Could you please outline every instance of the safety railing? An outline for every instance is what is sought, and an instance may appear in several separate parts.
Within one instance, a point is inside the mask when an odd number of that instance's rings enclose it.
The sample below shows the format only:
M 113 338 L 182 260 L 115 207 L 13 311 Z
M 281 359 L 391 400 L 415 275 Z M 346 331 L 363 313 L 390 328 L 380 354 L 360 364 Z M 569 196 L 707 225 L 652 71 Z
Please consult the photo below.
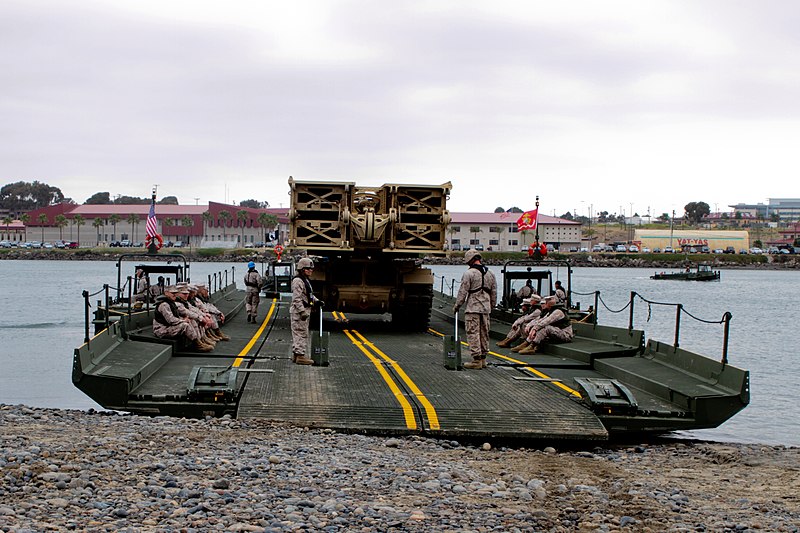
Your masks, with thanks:
M 683 315 L 698 322 L 706 324 L 723 324 L 723 334 L 721 364 L 728 364 L 728 351 L 730 328 L 730 323 L 732 319 L 732 314 L 726 311 L 720 320 L 709 320 L 698 317 L 684 308 L 683 304 L 656 301 L 648 299 L 634 291 L 630 292 L 630 297 L 626 305 L 619 309 L 611 309 L 603 299 L 600 291 L 596 291 L 585 293 L 574 291 L 569 291 L 571 296 L 594 296 L 593 312 L 591 318 L 593 324 L 597 324 L 600 306 L 611 313 L 621 313 L 629 309 L 628 330 L 632 330 L 634 326 L 634 306 L 636 299 L 640 300 L 648 305 L 648 321 L 652 312 L 652 306 L 671 306 L 676 308 L 673 342 L 672 346 L 676 349 L 680 347 L 681 319 Z M 456 285 L 460 284 L 460 280 L 452 279 L 448 282 L 444 276 L 434 276 L 439 279 L 440 293 L 444 295 L 449 293 L 444 289 L 448 288 L 450 297 L 454 295 Z
M 701 318 L 686 310 L 682 304 L 678 303 L 662 302 L 648 299 L 634 291 L 630 292 L 629 300 L 622 308 L 612 309 L 602 298 L 600 291 L 596 291 L 588 293 L 573 292 L 573 294 L 585 296 L 594 296 L 594 308 L 593 323 L 597 324 L 599 312 L 601 304 L 606 311 L 616 314 L 624 312 L 627 308 L 629 312 L 628 331 L 634 328 L 635 306 L 637 299 L 647 304 L 648 308 L 648 322 L 652 314 L 652 306 L 674 307 L 676 311 L 673 341 L 672 346 L 676 349 L 680 347 L 681 319 L 683 315 L 698 322 L 706 324 L 723 324 L 723 339 L 721 363 L 728 364 L 728 353 L 731 313 L 726 311 L 719 320 L 710 320 Z
M 82 291 L 84 302 L 84 344 L 90 344 L 90 324 L 94 323 L 90 318 L 92 305 L 89 299 L 103 293 L 102 299 L 97 299 L 96 310 L 105 309 L 104 313 L 98 317 L 102 316 L 102 324 L 106 330 L 111 324 L 112 307 L 117 306 L 113 312 L 118 316 L 129 316 L 135 312 L 149 312 L 151 308 L 151 297 L 145 297 L 142 302 L 142 307 L 138 308 L 134 306 L 134 296 L 133 291 L 134 281 L 132 276 L 128 276 L 124 284 L 119 287 L 113 287 L 108 284 L 104 284 L 101 289 L 93 293 L 86 290 Z M 235 279 L 235 265 L 229 268 L 208 275 L 208 282 L 209 294 L 212 295 L 228 286 L 229 278 L 231 282 Z M 127 288 L 127 294 L 123 300 L 123 297 Z M 115 296 L 111 297 L 113 292 Z

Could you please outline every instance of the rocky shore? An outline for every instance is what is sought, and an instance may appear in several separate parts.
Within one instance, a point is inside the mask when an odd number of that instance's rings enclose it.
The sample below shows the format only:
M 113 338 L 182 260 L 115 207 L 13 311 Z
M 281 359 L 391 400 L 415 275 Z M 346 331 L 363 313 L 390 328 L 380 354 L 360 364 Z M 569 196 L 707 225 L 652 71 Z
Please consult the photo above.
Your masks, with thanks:
M 775 446 L 668 441 L 646 444 L 576 444 L 567 449 L 556 443 L 533 443 L 527 448 L 508 448 L 493 442 L 471 444 L 416 437 L 373 437 L 231 419 L 186 420 L 0 405 L 0 532 L 68 530 L 113 531 L 566 531 L 800 531 L 800 449 Z

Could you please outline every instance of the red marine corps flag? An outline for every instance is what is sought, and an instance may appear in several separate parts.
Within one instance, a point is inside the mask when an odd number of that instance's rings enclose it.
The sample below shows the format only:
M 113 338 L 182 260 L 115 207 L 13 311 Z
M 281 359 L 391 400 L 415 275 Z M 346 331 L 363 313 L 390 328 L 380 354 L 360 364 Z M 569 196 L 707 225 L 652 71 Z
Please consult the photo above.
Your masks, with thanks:
M 537 226 L 538 218 L 538 205 L 537 208 L 533 210 L 524 212 L 517 221 L 518 231 L 530 230 L 536 230 Z

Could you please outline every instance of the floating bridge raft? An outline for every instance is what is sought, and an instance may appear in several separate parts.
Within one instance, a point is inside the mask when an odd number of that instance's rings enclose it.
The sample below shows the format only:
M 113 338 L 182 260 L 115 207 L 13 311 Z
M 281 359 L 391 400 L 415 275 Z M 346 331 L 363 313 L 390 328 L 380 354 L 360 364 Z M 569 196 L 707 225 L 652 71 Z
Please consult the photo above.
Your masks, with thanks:
M 444 366 L 443 337 L 453 334 L 452 297 L 436 293 L 429 330 L 424 332 L 397 332 L 382 315 L 357 315 L 323 312 L 322 326 L 328 339 L 327 365 L 302 366 L 291 363 L 291 334 L 287 300 L 261 298 L 259 324 L 249 324 L 243 311 L 243 292 L 230 285 L 212 296 L 228 318 L 223 328 L 232 340 L 218 343 L 214 351 L 204 354 L 188 351 L 181 343 L 152 336 L 152 310 L 121 315 L 74 352 L 73 383 L 105 408 L 142 414 L 193 417 L 232 415 L 238 418 L 268 419 L 303 426 L 382 435 L 424 434 L 428 436 L 603 440 L 624 433 L 658 433 L 718 426 L 749 403 L 749 373 L 728 364 L 644 338 L 644 332 L 576 322 L 574 342 L 548 346 L 540 353 L 523 356 L 495 346 L 484 370 L 449 370 Z M 494 320 L 491 335 L 496 341 L 504 337 L 509 325 Z M 462 342 L 463 355 L 468 359 L 468 347 Z

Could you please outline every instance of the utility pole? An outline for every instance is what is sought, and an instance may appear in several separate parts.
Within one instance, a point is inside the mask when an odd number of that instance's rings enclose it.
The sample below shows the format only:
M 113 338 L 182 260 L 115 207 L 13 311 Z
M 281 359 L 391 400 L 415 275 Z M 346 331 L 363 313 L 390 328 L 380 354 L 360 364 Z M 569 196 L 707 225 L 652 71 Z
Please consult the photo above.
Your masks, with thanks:
M 672 248 L 673 240 L 673 230 L 674 224 L 675 210 L 672 211 L 672 216 L 670 220 L 670 245 L 669 243 L 670 248 Z

